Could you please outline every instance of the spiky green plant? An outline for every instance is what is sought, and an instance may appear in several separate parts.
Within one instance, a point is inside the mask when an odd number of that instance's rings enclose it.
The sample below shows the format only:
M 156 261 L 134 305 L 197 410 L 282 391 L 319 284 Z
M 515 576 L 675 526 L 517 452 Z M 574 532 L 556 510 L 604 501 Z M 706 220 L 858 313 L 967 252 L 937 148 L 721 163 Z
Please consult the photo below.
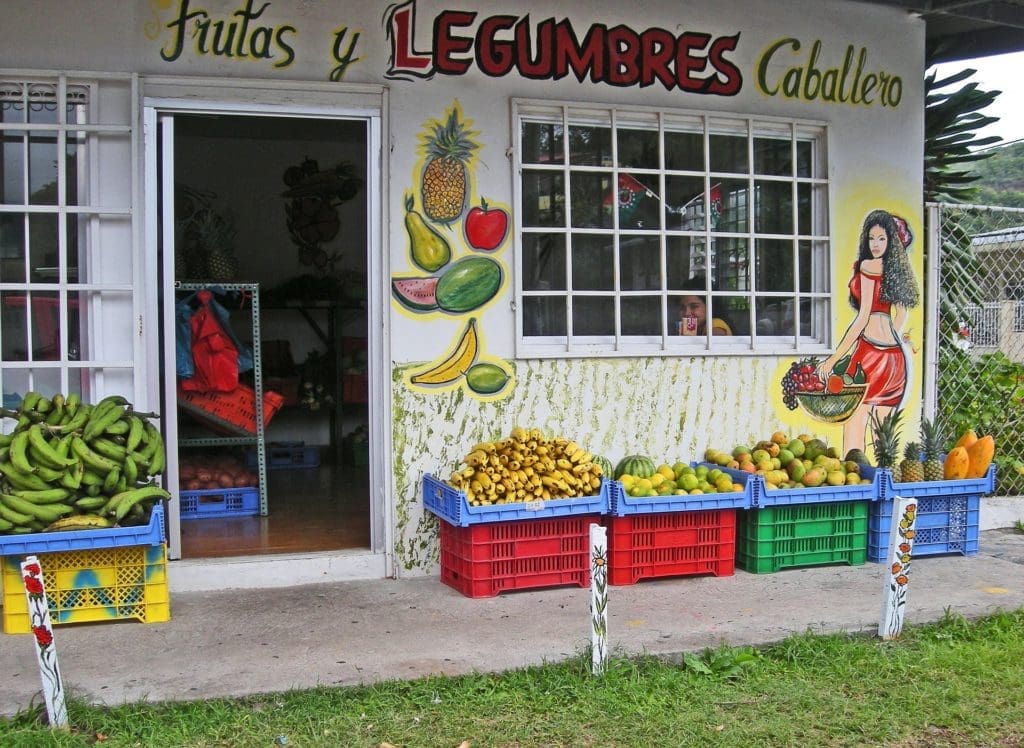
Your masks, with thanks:
M 873 436 L 873 444 L 876 464 L 880 468 L 892 470 L 896 464 L 899 452 L 900 423 L 903 413 L 902 409 L 897 408 L 890 410 L 884 417 L 879 417 L 877 410 L 873 410 L 870 417 Z

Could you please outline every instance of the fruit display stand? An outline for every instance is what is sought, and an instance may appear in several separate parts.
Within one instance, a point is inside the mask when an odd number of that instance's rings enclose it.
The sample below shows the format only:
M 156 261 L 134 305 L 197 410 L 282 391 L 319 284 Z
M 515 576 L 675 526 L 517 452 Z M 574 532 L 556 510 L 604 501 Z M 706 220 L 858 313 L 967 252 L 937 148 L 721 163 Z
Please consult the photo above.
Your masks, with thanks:
M 31 625 L 19 566 L 25 556 L 36 555 L 43 570 L 52 622 L 58 624 L 78 622 L 135 619 L 148 623 L 167 621 L 170 615 L 166 573 L 165 519 L 163 504 L 157 503 L 153 507 L 147 524 L 137 526 L 0 536 L 0 571 L 3 581 L 3 632 L 9 634 L 31 633 Z
M 571 585 L 585 587 L 590 584 L 589 527 L 599 523 L 608 510 L 610 482 L 602 479 L 600 493 L 596 496 L 475 506 L 470 505 L 465 494 L 427 473 L 423 479 L 424 507 L 439 518 L 441 581 L 470 598 L 492 597 L 504 591 Z
M 881 500 L 872 505 L 869 519 L 868 558 L 871 562 L 887 563 L 888 546 L 891 529 L 894 497 L 917 498 L 915 535 L 911 553 L 912 557 L 948 554 L 976 555 L 979 550 L 980 498 L 993 492 L 995 485 L 995 466 L 990 466 L 983 478 L 911 482 L 895 482 L 890 471 L 881 471 Z
M 881 494 L 881 471 L 871 466 L 864 465 L 860 467 L 862 477 L 868 481 L 852 485 L 841 485 L 837 486 L 825 485 L 801 488 L 770 488 L 761 475 L 752 475 L 751 508 L 757 508 L 852 501 L 877 501 Z M 724 470 L 735 477 L 743 471 Z
M 743 487 L 743 491 L 712 494 L 691 494 L 644 497 L 629 497 L 621 483 L 613 482 L 605 525 L 608 529 L 608 580 L 611 585 L 629 585 L 644 579 L 701 575 L 727 576 L 734 573 L 737 510 L 750 507 L 752 483 L 749 473 L 742 473 L 734 478 Z

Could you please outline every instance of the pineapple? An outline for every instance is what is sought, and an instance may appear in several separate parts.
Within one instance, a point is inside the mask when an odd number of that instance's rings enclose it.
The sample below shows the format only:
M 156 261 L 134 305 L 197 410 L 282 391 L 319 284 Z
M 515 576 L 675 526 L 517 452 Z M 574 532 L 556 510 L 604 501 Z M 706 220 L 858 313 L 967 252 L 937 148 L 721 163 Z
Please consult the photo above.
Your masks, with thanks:
M 236 257 L 226 249 L 218 248 L 209 252 L 206 259 L 207 277 L 212 280 L 219 281 L 230 281 L 236 278 L 238 271 L 238 262 Z
M 432 135 L 424 136 L 428 160 L 423 173 L 421 188 L 424 212 L 430 219 L 448 225 L 460 216 L 465 208 L 467 196 L 467 167 L 472 151 L 479 146 L 470 137 L 470 132 L 464 122 L 459 121 L 457 108 L 453 107 L 445 124 L 435 123 Z
M 908 442 L 905 446 L 904 459 L 900 464 L 900 482 L 921 482 L 924 478 L 924 471 L 923 466 L 920 460 L 920 445 L 916 442 Z
M 921 428 L 921 433 L 924 457 L 923 470 L 923 480 L 928 481 L 938 481 L 943 479 L 943 464 L 940 457 L 942 438 L 938 422 L 927 419 L 922 419 Z
M 903 413 L 902 409 L 892 409 L 884 418 L 879 418 L 877 411 L 873 411 L 870 416 L 873 435 L 873 443 L 875 459 L 879 468 L 892 470 L 898 457 L 899 423 Z

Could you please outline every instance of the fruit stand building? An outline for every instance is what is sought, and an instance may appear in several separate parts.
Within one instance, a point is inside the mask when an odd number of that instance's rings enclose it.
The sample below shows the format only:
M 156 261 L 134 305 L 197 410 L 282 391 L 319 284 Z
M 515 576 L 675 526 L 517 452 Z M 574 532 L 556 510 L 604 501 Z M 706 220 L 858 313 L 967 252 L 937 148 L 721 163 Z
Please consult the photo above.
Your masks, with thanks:
M 289 276 L 337 280 L 336 290 L 306 306 L 342 309 L 333 321 L 364 341 L 367 535 L 359 547 L 171 563 L 172 590 L 432 573 L 436 567 L 437 523 L 422 507 L 421 480 L 427 472 L 447 478 L 474 444 L 506 435 L 517 425 L 567 437 L 612 460 L 638 452 L 672 463 L 782 430 L 812 433 L 834 444 L 858 437 L 786 385 L 788 371 L 840 358 L 852 323 L 851 276 L 875 212 L 889 216 L 889 243 L 902 251 L 904 282 L 918 292 L 894 318 L 905 378 L 893 397 L 918 419 L 925 337 L 922 190 L 925 21 L 895 3 L 796 0 L 752 9 L 746 1 L 543 6 L 532 2 L 307 3 L 300 0 L 155 0 L 84 4 L 72 14 L 57 0 L 41 0 L 2 11 L 0 88 L 0 283 L 4 402 L 28 390 L 81 392 L 88 400 L 123 393 L 142 410 L 159 412 L 170 445 L 180 436 L 174 377 L 175 279 L 197 279 L 176 221 L 185 200 L 234 191 L 234 257 L 204 258 L 207 281 L 259 282 L 264 295 Z M 680 317 L 682 300 L 697 295 L 731 335 L 711 335 Z M 215 157 L 249 140 L 275 144 L 252 152 L 183 190 Z M 297 190 L 343 174 L 359 178 L 359 197 Z M 182 519 L 172 500 L 168 526 L 171 557 L 181 556 Z M 178 450 L 170 450 L 166 482 L 173 495 L 183 490 Z M 857 374 L 830 368 L 841 391 Z M 181 147 L 185 137 L 215 144 L 206 150 Z

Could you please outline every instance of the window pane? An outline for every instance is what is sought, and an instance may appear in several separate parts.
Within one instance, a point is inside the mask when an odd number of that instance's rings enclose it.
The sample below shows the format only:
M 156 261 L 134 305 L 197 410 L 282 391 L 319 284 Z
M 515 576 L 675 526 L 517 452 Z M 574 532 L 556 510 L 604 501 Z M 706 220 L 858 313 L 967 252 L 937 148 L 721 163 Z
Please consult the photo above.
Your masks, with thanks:
M 676 230 L 699 231 L 705 228 L 704 178 L 697 176 L 665 176 L 666 228 Z
M 703 237 L 671 236 L 666 238 L 667 290 L 680 290 L 686 287 L 687 281 L 697 272 L 702 272 L 705 265 L 705 258 L 704 253 L 705 245 Z
M 658 290 L 661 286 L 660 243 L 656 237 L 631 236 L 621 236 L 619 254 L 620 262 L 620 286 L 622 290 Z
M 614 297 L 596 297 L 590 296 L 580 297 L 573 297 L 573 335 L 614 335 Z
M 748 290 L 748 267 L 749 263 L 747 239 L 736 237 L 714 237 L 713 242 L 713 255 L 714 268 L 712 289 L 717 291 L 724 290 Z
M 81 291 L 68 293 L 68 357 L 73 360 L 132 360 L 134 335 L 132 301 L 130 292 L 113 291 L 109 292 Z
M 601 291 L 614 291 L 614 262 L 612 237 L 607 235 L 599 236 L 584 234 L 579 234 L 572 237 L 572 286 L 574 290 Z
M 816 298 L 812 299 L 803 299 L 800 304 L 800 335 L 812 337 L 818 340 L 827 340 L 829 335 L 830 303 L 829 298 Z
M 57 282 L 58 254 L 59 250 L 58 241 L 58 216 L 54 214 L 29 214 L 29 248 L 31 281 L 40 282 Z
M 523 122 L 521 128 L 521 140 L 522 154 L 521 159 L 523 163 L 550 164 L 560 164 L 564 162 L 563 128 L 561 123 L 547 123 Z
M 565 236 L 560 234 L 524 234 L 522 252 L 523 290 L 566 290 Z
M 71 206 L 79 205 L 78 182 L 78 163 L 79 153 L 84 160 L 86 151 L 84 134 L 69 133 L 66 139 L 66 188 L 67 192 L 66 204 Z
M 567 328 L 565 299 L 561 297 L 543 296 L 525 296 L 523 300 L 523 336 L 565 336 Z
M 611 206 L 613 205 L 613 194 L 611 190 L 611 181 L 609 175 L 599 173 L 572 171 L 571 176 L 571 216 L 572 226 L 578 228 L 610 228 L 612 224 Z
M 621 303 L 621 326 L 623 335 L 662 335 L 661 310 L 661 297 L 647 297 L 623 297 Z
M 665 132 L 665 169 L 675 170 L 704 171 L 703 135 L 699 133 L 675 132 Z
M 25 233 L 24 228 L 25 218 L 24 214 L 0 213 L 0 282 L 13 283 L 25 282 Z
M 756 255 L 755 282 L 757 291 L 771 291 L 792 292 L 796 290 L 793 280 L 793 246 L 792 241 L 759 239 L 756 243 L 757 250 Z
M 128 216 L 78 217 L 68 215 L 69 242 L 68 253 L 69 277 L 73 280 L 77 277 L 82 283 L 132 283 L 132 258 L 123 252 L 115 251 L 90 251 L 88 247 L 101 247 L 120 248 L 131 246 L 131 224 Z M 89 262 L 84 261 L 89 256 Z
M 710 171 L 733 173 L 745 173 L 749 171 L 748 164 L 747 141 L 746 136 L 716 135 L 712 134 L 709 139 L 710 159 Z
M 711 209 L 710 220 L 712 229 L 725 232 L 747 232 L 749 226 L 748 211 L 749 187 L 747 180 L 725 179 L 711 186 Z
M 29 202 L 33 204 L 57 205 L 57 139 L 55 135 L 45 134 L 34 134 L 29 137 Z
M 563 227 L 565 223 L 564 208 L 564 176 L 558 172 L 536 172 L 524 171 L 522 178 L 522 210 L 524 227 Z
M 779 182 L 757 181 L 755 185 L 757 200 L 755 207 L 755 231 L 761 233 L 791 233 L 793 229 L 792 204 L 792 185 L 787 182 Z
M 619 209 L 619 229 L 648 229 L 655 230 L 661 228 L 660 211 L 660 202 L 657 196 L 660 192 L 659 176 L 649 174 L 632 174 L 620 172 L 618 176 L 618 185 L 617 198 Z
M 570 126 L 570 163 L 574 165 L 593 166 L 611 166 L 612 162 L 611 135 L 611 129 L 606 127 Z
M 798 244 L 799 249 L 800 277 L 800 291 L 805 292 L 824 291 L 830 287 L 829 246 L 826 242 L 811 242 L 803 241 Z M 839 298 L 846 298 L 847 292 L 840 290 L 836 292 Z
M 797 177 L 812 177 L 813 144 L 807 141 L 797 141 Z
M 24 137 L 26 133 L 19 131 L 3 131 L 0 135 L 0 143 L 2 143 L 2 169 L 0 169 L 0 202 L 7 204 L 22 204 L 26 201 L 24 177 L 25 151 Z M 9 109 L 2 112 L 3 121 L 9 121 Z
M 755 174 L 778 176 L 792 176 L 791 141 L 785 140 L 773 138 L 754 138 L 754 150 Z
M 793 304 L 792 299 L 767 297 L 769 298 L 757 298 L 755 309 L 756 333 L 762 336 L 795 336 L 795 330 L 793 314 Z
M 0 292 L 0 301 L 2 301 L 2 312 L 0 312 L 0 334 L 2 334 L 2 361 L 29 361 L 28 326 L 28 295 L 22 292 Z
M 655 169 L 660 168 L 658 146 L 658 131 L 651 129 L 643 130 L 622 128 L 617 131 L 618 137 L 618 151 L 619 167 L 624 168 L 632 168 Z
M 812 218 L 812 185 L 806 184 L 797 184 L 798 212 L 798 228 L 797 233 L 806 235 L 815 233 Z
M 732 335 L 750 335 L 749 315 L 750 301 L 748 297 L 742 296 L 713 296 L 711 300 L 711 307 L 710 312 L 713 319 L 722 320 L 727 326 Z

